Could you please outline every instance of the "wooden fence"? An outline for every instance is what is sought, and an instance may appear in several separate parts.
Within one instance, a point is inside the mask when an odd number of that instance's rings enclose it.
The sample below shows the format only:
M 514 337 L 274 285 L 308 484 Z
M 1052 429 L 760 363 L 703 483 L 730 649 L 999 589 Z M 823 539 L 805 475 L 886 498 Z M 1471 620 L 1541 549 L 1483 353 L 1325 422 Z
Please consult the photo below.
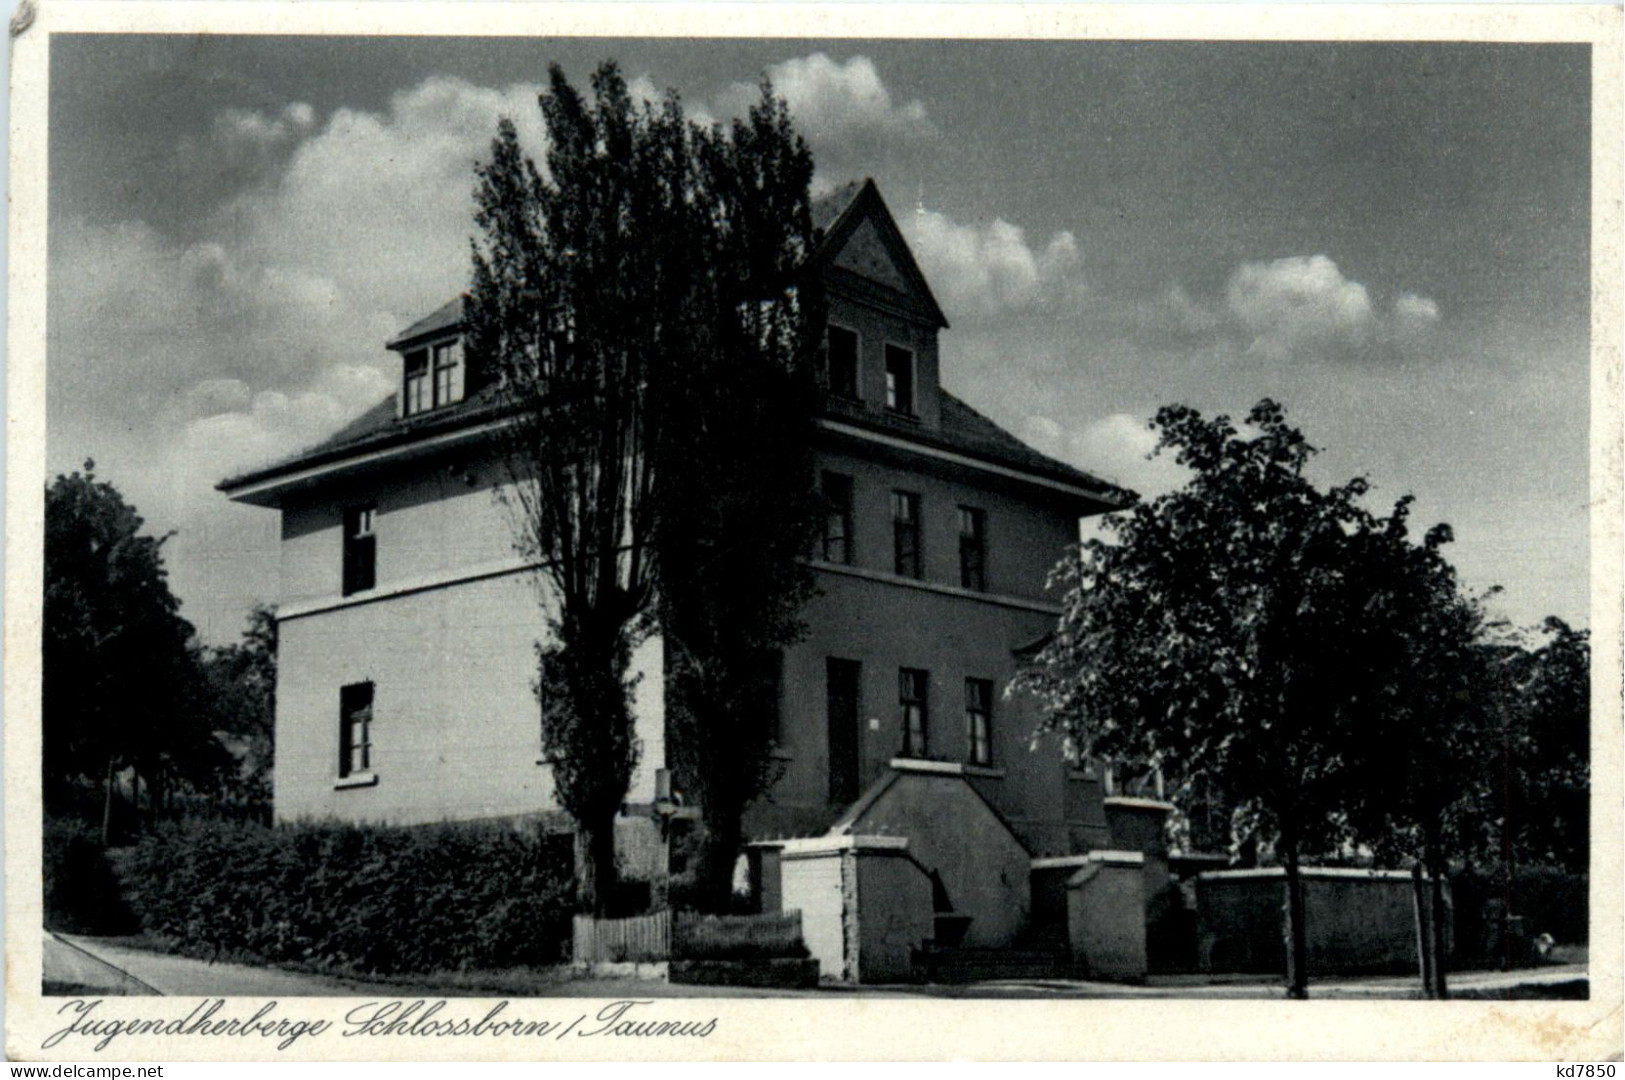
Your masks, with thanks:
M 573 921 L 573 958 L 578 963 L 619 962 L 649 962 L 670 960 L 671 912 L 663 911 L 648 915 L 622 919 L 596 919 L 590 916 L 576 915 Z
M 794 910 L 753 915 L 714 916 L 680 912 L 674 925 L 673 956 L 680 959 L 718 959 L 804 956 L 801 911 Z
M 715 916 L 665 911 L 624 919 L 598 919 L 577 914 L 573 921 L 573 957 L 576 963 L 625 962 L 655 962 L 676 959 L 711 959 L 804 956 L 800 910 L 790 912 L 732 916 Z

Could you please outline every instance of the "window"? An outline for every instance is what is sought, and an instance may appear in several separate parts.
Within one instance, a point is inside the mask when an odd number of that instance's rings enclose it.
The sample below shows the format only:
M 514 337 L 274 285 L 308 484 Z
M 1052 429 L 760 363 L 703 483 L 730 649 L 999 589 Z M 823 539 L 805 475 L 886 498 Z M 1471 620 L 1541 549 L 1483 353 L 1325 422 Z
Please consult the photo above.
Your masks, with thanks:
M 420 349 L 406 354 L 404 364 L 405 377 L 404 392 L 404 413 L 409 416 L 425 411 L 432 407 L 429 378 L 429 354 L 427 349 Z
M 919 506 L 919 494 L 894 490 L 892 500 L 894 532 L 894 570 L 897 575 L 915 578 L 921 577 Z
M 859 795 L 859 768 L 862 737 L 860 732 L 861 662 L 828 656 L 826 660 L 827 709 L 827 744 L 829 775 L 828 793 L 830 802 L 842 806 L 849 804 Z
M 464 381 L 464 371 L 457 342 L 448 342 L 433 347 L 434 405 L 438 408 L 463 399 Z
M 761 656 L 761 668 L 757 689 L 760 696 L 760 709 L 775 745 L 783 745 L 782 705 L 783 653 L 776 650 L 766 652 Z
M 914 354 L 910 349 L 888 344 L 885 349 L 886 393 L 886 405 L 888 409 L 900 413 L 911 415 L 915 413 L 914 388 Z
M 827 373 L 830 393 L 852 399 L 858 398 L 858 335 L 853 331 L 832 325 L 827 328 Z
M 341 714 L 339 760 L 339 778 L 346 778 L 369 772 L 371 768 L 370 739 L 373 699 L 373 683 L 365 682 L 341 687 Z
M 822 556 L 825 561 L 849 565 L 852 561 L 852 477 L 825 471 L 822 477 L 822 492 L 826 508 L 822 547 Z
M 965 682 L 965 708 L 968 754 L 968 761 L 973 764 L 987 766 L 992 764 L 991 751 L 991 730 L 992 684 L 989 680 L 967 678 Z
M 962 506 L 959 508 L 960 530 L 959 544 L 960 562 L 960 583 L 962 587 L 979 591 L 986 590 L 985 559 L 985 513 L 980 509 Z
M 346 595 L 373 588 L 375 584 L 376 542 L 374 531 L 376 511 L 373 505 L 348 508 L 344 514 L 343 564 L 342 569 L 342 594 Z
M 903 668 L 899 671 L 899 695 L 903 737 L 902 757 L 924 758 L 927 751 L 927 696 L 928 674 L 923 670 Z
M 454 340 L 406 353 L 404 363 L 404 414 L 409 416 L 460 401 L 464 395 L 464 370 L 460 344 Z

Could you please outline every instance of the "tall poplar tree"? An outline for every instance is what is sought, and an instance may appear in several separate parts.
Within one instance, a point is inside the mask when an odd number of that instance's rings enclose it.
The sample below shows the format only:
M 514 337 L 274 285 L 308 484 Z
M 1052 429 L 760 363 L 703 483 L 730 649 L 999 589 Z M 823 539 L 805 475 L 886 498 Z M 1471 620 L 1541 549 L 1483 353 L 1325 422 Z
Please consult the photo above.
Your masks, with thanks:
M 743 813 L 774 780 L 779 652 L 802 636 L 801 607 L 814 591 L 812 571 L 805 561 L 820 515 L 814 487 L 812 446 L 819 393 L 812 366 L 824 314 L 818 281 L 803 272 L 813 241 L 808 190 L 814 164 L 783 103 L 764 84 L 758 103 L 728 130 L 694 131 L 696 198 L 707 218 L 699 329 L 682 362 L 668 370 L 657 538 L 661 626 L 666 640 L 667 751 L 680 787 L 702 813 L 689 900 L 703 909 L 726 910 L 741 844 Z
M 523 553 L 541 563 L 551 636 L 538 645 L 542 732 L 560 803 L 577 824 L 581 904 L 602 912 L 615 887 L 614 821 L 640 754 L 631 707 L 633 649 L 656 629 L 666 635 L 669 676 L 665 687 L 681 738 L 707 745 L 734 735 L 737 652 L 759 653 L 793 637 L 789 616 L 760 617 L 744 597 L 752 585 L 793 608 L 808 589 L 794 567 L 801 550 L 780 537 L 811 485 L 806 446 L 810 409 L 796 376 L 807 323 L 794 272 L 810 241 L 809 157 L 768 89 L 748 121 L 727 131 L 691 125 L 673 93 L 658 104 L 634 104 L 614 63 L 593 74 L 589 101 L 554 66 L 540 102 L 549 142 L 543 170 L 526 157 L 511 121 L 501 122 L 490 161 L 479 166 L 473 284 L 465 310 L 466 337 L 474 360 L 492 370 L 515 419 L 503 430 Z M 693 784 L 704 813 L 724 812 L 734 825 L 712 830 L 737 848 L 739 798 L 714 770 L 743 767 L 760 791 L 755 764 L 700 750 Z

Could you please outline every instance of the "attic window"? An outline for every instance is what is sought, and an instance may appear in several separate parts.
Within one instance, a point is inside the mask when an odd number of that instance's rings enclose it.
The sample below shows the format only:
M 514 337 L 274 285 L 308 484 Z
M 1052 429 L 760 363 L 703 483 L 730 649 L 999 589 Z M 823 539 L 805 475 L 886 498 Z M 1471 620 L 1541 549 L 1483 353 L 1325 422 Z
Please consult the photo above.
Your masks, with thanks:
M 405 361 L 404 411 L 407 416 L 425 411 L 433 406 L 429 391 L 428 360 L 428 349 L 420 349 L 406 354 Z
M 888 344 L 885 349 L 886 405 L 888 410 L 907 415 L 915 415 L 914 370 L 914 354 L 910 349 Z
M 460 344 L 454 340 L 406 353 L 404 359 L 404 414 L 409 416 L 463 400 L 465 379 Z
M 834 394 L 849 399 L 858 398 L 858 335 L 851 330 L 833 325 L 828 327 L 828 349 L 827 354 L 829 391 Z

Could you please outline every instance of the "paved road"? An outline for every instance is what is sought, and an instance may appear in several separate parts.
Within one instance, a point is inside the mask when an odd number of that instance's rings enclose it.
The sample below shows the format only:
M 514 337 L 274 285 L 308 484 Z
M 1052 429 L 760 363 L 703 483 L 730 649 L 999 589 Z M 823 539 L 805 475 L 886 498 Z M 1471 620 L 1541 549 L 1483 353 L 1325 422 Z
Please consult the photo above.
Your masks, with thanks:
M 45 938 L 45 980 L 66 982 L 95 988 L 110 994 L 156 994 L 166 996 L 352 996 L 375 993 L 399 996 L 399 989 L 365 982 L 233 963 L 204 961 L 127 947 L 91 937 L 46 933 Z
M 157 993 L 154 989 L 120 968 L 69 942 L 46 932 L 44 936 L 42 960 L 44 985 L 57 988 L 78 987 L 117 995 L 137 995 Z
M 45 934 L 45 981 L 87 987 L 108 994 L 158 994 L 168 996 L 244 996 L 269 997 L 378 995 L 390 997 L 437 996 L 516 997 L 522 995 L 442 987 L 378 983 L 223 962 L 216 963 L 141 950 L 95 938 Z M 1194 976 L 1155 979 L 1151 985 L 1132 986 L 1077 980 L 1010 980 L 951 986 L 826 987 L 813 991 L 767 991 L 744 988 L 675 985 L 656 980 L 575 978 L 548 985 L 545 996 L 609 999 L 665 997 L 732 997 L 875 996 L 1026 999 L 1185 998 L 1226 999 L 1277 999 L 1283 996 L 1280 986 L 1268 978 L 1240 979 L 1218 984 Z M 1566 965 L 1518 972 L 1464 972 L 1451 975 L 1452 990 L 1462 996 L 1550 996 L 1563 991 L 1574 997 L 1586 978 L 1585 965 Z M 1415 978 L 1378 977 L 1313 981 L 1310 996 L 1325 999 L 1403 999 L 1419 997 Z

